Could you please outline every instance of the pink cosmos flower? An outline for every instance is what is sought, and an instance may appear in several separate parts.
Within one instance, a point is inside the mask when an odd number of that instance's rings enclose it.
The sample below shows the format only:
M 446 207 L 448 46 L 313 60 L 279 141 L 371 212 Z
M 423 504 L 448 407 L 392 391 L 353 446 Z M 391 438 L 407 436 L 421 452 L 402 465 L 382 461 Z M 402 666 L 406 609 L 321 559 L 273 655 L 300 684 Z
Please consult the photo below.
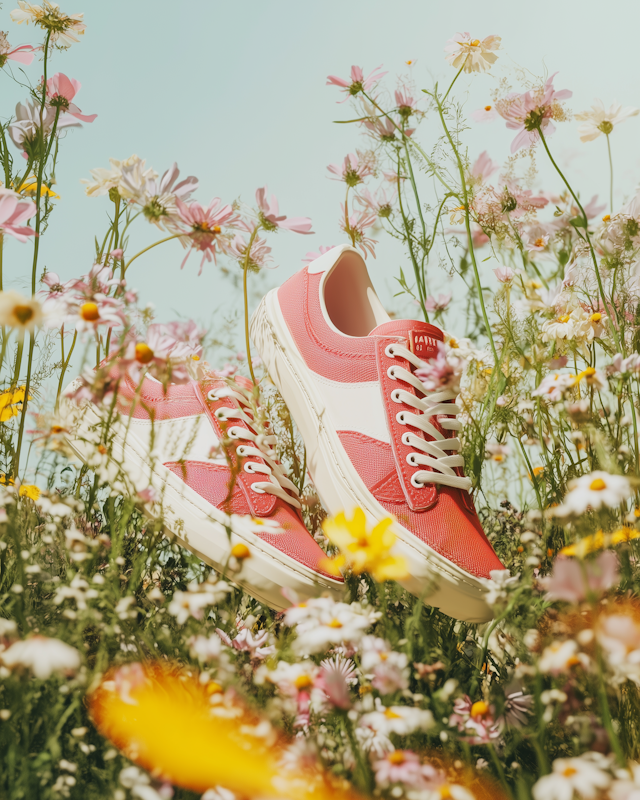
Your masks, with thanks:
M 437 350 L 437 357 L 431 359 L 415 371 L 416 376 L 421 380 L 429 391 L 435 391 L 449 389 L 457 393 L 460 389 L 460 379 L 465 365 L 462 360 L 448 351 L 442 343 L 438 341 Z
M 279 214 L 279 207 L 277 199 L 275 195 L 271 195 L 271 199 L 267 200 L 267 186 L 259 188 L 256 192 L 256 200 L 260 209 L 260 215 L 263 226 L 268 230 L 273 230 L 280 228 L 305 235 L 314 233 L 311 229 L 312 223 L 310 219 L 305 217 L 288 218 Z
M 321 245 L 318 252 L 314 252 L 312 251 L 308 252 L 302 260 L 303 263 L 310 263 L 314 261 L 335 247 L 335 245 L 327 246 Z
M 0 233 L 12 236 L 22 243 L 26 242 L 28 237 L 37 235 L 35 231 L 29 227 L 21 224 L 32 217 L 36 212 L 36 206 L 32 201 L 23 199 L 20 195 L 6 188 L 0 188 Z
M 394 750 L 373 765 L 375 770 L 376 784 L 385 787 L 395 783 L 401 783 L 414 788 L 421 788 L 423 783 L 423 769 L 417 754 L 408 750 Z
M 495 108 L 491 105 L 488 104 L 482 108 L 474 111 L 470 115 L 475 122 L 483 123 L 495 120 L 499 115 Z
M 521 94 L 511 93 L 496 103 L 496 110 L 506 121 L 507 128 L 519 131 L 510 148 L 513 154 L 523 147 L 533 146 L 539 139 L 539 127 L 543 130 L 545 136 L 551 135 L 556 129 L 551 119 L 564 115 L 559 102 L 572 96 L 571 90 L 564 90 L 556 91 L 553 86 L 553 81 L 557 72 L 548 78 L 543 87 Z
M 610 550 L 606 550 L 599 555 L 597 559 L 583 564 L 572 558 L 560 557 L 554 562 L 552 574 L 546 577 L 539 578 L 538 582 L 547 592 L 545 599 L 550 600 L 560 600 L 573 603 L 577 603 L 585 599 L 589 592 L 599 596 L 617 584 L 619 580 L 619 566 L 616 554 Z
M 547 247 L 550 238 L 548 234 L 543 234 L 534 238 L 530 238 L 527 244 L 527 249 L 530 254 L 536 252 L 543 251 Z
M 379 118 L 371 118 L 364 121 L 364 126 L 374 137 L 384 141 L 391 141 L 395 139 L 397 129 L 392 120 L 386 117 Z M 415 129 L 406 129 L 404 133 L 408 136 L 411 135 L 409 131 L 413 132 Z
M 118 248 L 113 250 L 108 255 L 117 260 L 122 259 L 124 251 L 120 248 Z
M 345 182 L 348 186 L 353 187 L 357 185 L 373 173 L 372 165 L 368 162 L 360 159 L 359 154 L 350 153 L 345 158 L 342 164 L 332 164 L 327 167 L 328 171 L 337 176 L 337 179 Z
M 436 296 L 427 296 L 425 303 L 425 309 L 429 312 L 436 312 L 443 311 L 450 304 L 452 297 L 452 293 L 446 294 L 439 294 L 436 300 Z
M 33 61 L 35 48 L 30 45 L 23 45 L 12 49 L 4 33 L 0 30 L 0 69 L 4 66 L 7 60 L 11 60 L 29 66 Z
M 68 114 L 83 122 L 90 123 L 94 121 L 97 115 L 83 115 L 78 107 L 72 102 L 75 96 L 81 87 L 80 82 L 74 79 L 68 77 L 62 73 L 56 73 L 53 77 L 47 80 L 47 90 L 48 104 L 53 107 L 59 109 L 61 116 Z
M 348 682 L 346 676 L 355 672 L 354 668 L 348 666 L 344 667 L 343 662 L 346 666 L 350 662 L 343 658 L 341 663 L 336 656 L 334 660 L 326 659 L 322 662 L 321 669 L 314 682 L 315 687 L 322 690 L 331 704 L 335 707 L 340 709 L 347 710 L 351 707 L 351 698 L 349 692 Z
M 454 712 L 449 719 L 449 725 L 458 727 L 458 731 L 466 733 L 470 744 L 486 744 L 499 737 L 500 733 L 499 727 L 494 718 L 494 708 L 481 701 L 473 704 L 470 697 L 465 695 L 454 702 Z
M 375 213 L 380 217 L 386 218 L 391 216 L 393 212 L 393 206 L 397 197 L 397 192 L 395 188 L 391 189 L 388 194 L 384 186 L 380 186 L 373 195 L 369 189 L 363 188 L 355 199 L 365 209 Z
M 270 255 L 272 248 L 268 246 L 265 240 L 257 237 L 253 241 L 248 263 L 249 268 L 261 269 L 265 267 L 268 263 L 274 261 Z M 244 265 L 247 253 L 247 248 L 248 244 L 242 235 L 238 233 L 231 243 L 228 249 L 228 253 L 239 262 Z
M 483 151 L 478 157 L 470 169 L 470 176 L 475 179 L 476 182 L 480 183 L 486 181 L 492 174 L 498 170 L 499 166 L 497 163 L 493 162 L 486 151 Z
M 516 274 L 514 270 L 509 267 L 505 266 L 499 266 L 501 267 L 494 268 L 493 271 L 497 279 L 502 283 L 508 283 L 512 281 Z
M 403 89 L 394 91 L 395 100 L 399 115 L 405 119 L 406 119 L 417 109 L 417 101 L 408 91 L 405 86 L 401 88 Z
M 181 270 L 185 265 L 193 248 L 203 253 L 198 275 L 201 275 L 205 261 L 216 263 L 216 249 L 220 249 L 220 235 L 222 231 L 222 225 L 234 225 L 239 219 L 230 205 L 222 205 L 220 198 L 214 198 L 206 209 L 194 200 L 189 205 L 176 196 L 175 200 L 178 216 L 190 229 L 186 234 L 192 243 L 181 265 Z
M 382 65 L 376 68 L 365 78 L 362 68 L 354 65 L 351 68 L 350 79 L 343 79 L 333 75 L 328 76 L 326 85 L 334 85 L 340 87 L 345 94 L 345 98 L 340 102 L 344 102 L 351 97 L 356 95 L 362 91 L 367 91 L 385 76 L 388 72 L 380 72 Z
M 249 653 L 251 659 L 261 660 L 273 654 L 276 649 L 274 645 L 264 646 L 269 634 L 267 630 L 261 630 L 254 636 L 249 629 L 242 627 L 233 640 L 221 629 L 216 628 L 216 631 L 225 644 L 239 651 Z
M 377 219 L 377 215 L 365 211 L 357 212 L 354 211 L 349 215 L 348 224 L 345 218 L 345 211 L 344 204 L 341 204 L 341 215 L 339 221 L 340 228 L 346 233 L 354 237 L 355 243 L 362 251 L 366 259 L 369 252 L 375 259 L 375 252 L 374 247 L 377 242 L 366 235 L 366 230 L 374 225 Z
M 47 287 L 48 291 L 44 292 L 47 298 L 55 298 L 64 294 L 74 283 L 73 279 L 63 284 L 58 274 L 51 272 L 47 272 L 40 281 Z

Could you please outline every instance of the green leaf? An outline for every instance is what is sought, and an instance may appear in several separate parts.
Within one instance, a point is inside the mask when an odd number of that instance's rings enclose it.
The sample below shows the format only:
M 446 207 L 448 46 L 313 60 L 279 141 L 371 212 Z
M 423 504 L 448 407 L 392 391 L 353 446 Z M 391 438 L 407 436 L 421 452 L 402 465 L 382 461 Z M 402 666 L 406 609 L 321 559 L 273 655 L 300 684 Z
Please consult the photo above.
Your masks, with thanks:
M 587 224 L 586 220 L 582 217 L 576 217 L 569 220 L 570 224 L 576 228 L 582 228 L 587 229 Z

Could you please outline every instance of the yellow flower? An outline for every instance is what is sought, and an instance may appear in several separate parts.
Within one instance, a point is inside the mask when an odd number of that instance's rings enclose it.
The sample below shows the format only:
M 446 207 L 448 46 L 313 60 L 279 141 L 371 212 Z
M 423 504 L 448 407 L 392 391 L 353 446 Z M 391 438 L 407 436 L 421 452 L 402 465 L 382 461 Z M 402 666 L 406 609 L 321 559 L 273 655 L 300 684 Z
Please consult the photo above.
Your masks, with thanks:
M 233 709 L 212 700 L 220 693 L 208 691 L 195 675 L 158 664 L 135 664 L 109 672 L 89 698 L 91 714 L 99 730 L 132 760 L 159 778 L 201 794 L 213 786 L 221 786 L 243 797 L 290 798 L 294 800 L 356 800 L 356 795 L 332 783 L 318 768 L 308 772 L 283 770 L 280 764 L 285 744 L 267 722 L 234 701 Z
M 393 521 L 390 517 L 381 521 L 370 531 L 367 531 L 365 513 L 359 508 L 355 508 L 353 519 L 348 520 L 342 512 L 333 518 L 325 521 L 323 527 L 325 535 L 341 552 L 335 559 L 325 559 L 322 567 L 337 575 L 342 567 L 348 567 L 356 574 L 368 571 L 377 581 L 400 580 L 409 575 L 404 557 L 391 555 L 391 551 L 396 541 L 396 535 L 389 529 Z
M 19 496 L 25 496 L 34 501 L 38 500 L 40 496 L 41 492 L 40 488 L 35 485 L 22 484 L 19 489 Z
M 0 422 L 5 422 L 18 415 L 22 408 L 22 404 L 24 400 L 25 390 L 26 386 L 22 386 L 14 390 L 8 389 L 0 392 Z M 32 399 L 30 395 L 29 399 Z
M 18 190 L 19 192 L 27 194 L 36 194 L 37 190 L 37 177 L 32 175 L 33 176 L 28 177 Z M 60 196 L 47 186 L 42 183 L 40 193 L 42 197 L 46 196 L 60 199 Z
M 611 534 L 604 534 L 602 530 L 584 538 L 576 543 L 565 547 L 560 550 L 560 555 L 583 557 L 590 553 L 636 539 L 640 537 L 640 531 L 630 528 L 623 527 Z

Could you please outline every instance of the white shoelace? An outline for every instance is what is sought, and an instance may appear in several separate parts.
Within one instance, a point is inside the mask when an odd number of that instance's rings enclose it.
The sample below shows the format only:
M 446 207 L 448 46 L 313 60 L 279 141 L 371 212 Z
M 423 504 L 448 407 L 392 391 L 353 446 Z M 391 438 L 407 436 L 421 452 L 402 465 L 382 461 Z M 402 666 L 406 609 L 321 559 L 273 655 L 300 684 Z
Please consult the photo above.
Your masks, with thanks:
M 241 459 L 251 456 L 263 459 L 265 463 L 261 464 L 250 461 L 245 462 L 243 468 L 248 474 L 263 473 L 268 479 L 252 482 L 251 490 L 259 494 L 266 493 L 274 495 L 296 508 L 301 508 L 298 489 L 287 477 L 281 464 L 276 461 L 277 456 L 271 445 L 277 444 L 277 436 L 257 431 L 255 421 L 251 415 L 246 413 L 242 406 L 250 409 L 251 405 L 249 392 L 240 387 L 236 390 L 229 387 L 222 387 L 209 391 L 207 399 L 214 401 L 226 398 L 232 398 L 240 404 L 240 408 L 224 406 L 215 411 L 216 419 L 224 422 L 235 419 L 240 419 L 252 430 L 247 430 L 240 426 L 231 426 L 226 429 L 226 433 L 229 438 L 250 442 L 250 444 L 240 444 L 235 451 Z M 295 497 L 288 493 L 293 492 Z
M 392 401 L 412 406 L 418 413 L 402 411 L 395 416 L 399 424 L 413 427 L 432 437 L 436 441 L 428 441 L 408 431 L 403 434 L 401 442 L 417 451 L 407 455 L 407 463 L 414 467 L 430 467 L 432 470 L 418 469 L 411 475 L 411 483 L 416 489 L 428 484 L 438 484 L 470 491 L 472 484 L 468 477 L 457 475 L 454 470 L 459 467 L 464 468 L 464 459 L 459 453 L 462 445 L 457 437 L 447 439 L 429 420 L 440 415 L 455 416 L 462 410 L 456 404 L 447 401 L 455 400 L 457 394 L 449 389 L 433 392 L 427 389 L 416 375 L 402 367 L 394 365 L 387 370 L 388 377 L 407 383 L 425 396 L 421 398 L 403 389 L 395 389 L 391 394 Z M 423 366 L 424 362 L 400 344 L 389 344 L 384 352 L 389 358 L 404 358 L 417 368 Z M 458 431 L 462 428 L 459 420 L 446 418 L 438 419 L 441 429 Z M 454 456 L 446 451 L 454 451 Z

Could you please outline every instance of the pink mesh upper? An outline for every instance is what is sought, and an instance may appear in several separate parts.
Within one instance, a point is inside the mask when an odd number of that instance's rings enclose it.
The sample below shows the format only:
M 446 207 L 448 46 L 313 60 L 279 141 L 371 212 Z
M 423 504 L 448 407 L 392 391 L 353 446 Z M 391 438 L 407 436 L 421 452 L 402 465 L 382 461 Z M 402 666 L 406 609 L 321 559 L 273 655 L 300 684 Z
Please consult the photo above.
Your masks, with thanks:
M 309 368 L 316 373 L 336 381 L 353 382 L 373 381 L 377 379 L 375 351 L 375 341 L 367 337 L 348 337 L 335 332 L 325 320 L 320 303 L 320 282 L 323 274 L 309 274 L 306 267 L 281 286 L 278 292 L 278 300 L 283 316 L 299 350 Z
M 381 505 L 405 527 L 434 550 L 472 575 L 489 578 L 491 570 L 504 569 L 485 535 L 476 513 L 467 509 L 460 490 L 442 486 L 432 487 L 435 493 L 434 505 L 425 511 L 415 512 L 408 507 L 397 473 L 391 446 L 360 434 L 342 431 L 338 434 L 347 454 L 368 488 Z

